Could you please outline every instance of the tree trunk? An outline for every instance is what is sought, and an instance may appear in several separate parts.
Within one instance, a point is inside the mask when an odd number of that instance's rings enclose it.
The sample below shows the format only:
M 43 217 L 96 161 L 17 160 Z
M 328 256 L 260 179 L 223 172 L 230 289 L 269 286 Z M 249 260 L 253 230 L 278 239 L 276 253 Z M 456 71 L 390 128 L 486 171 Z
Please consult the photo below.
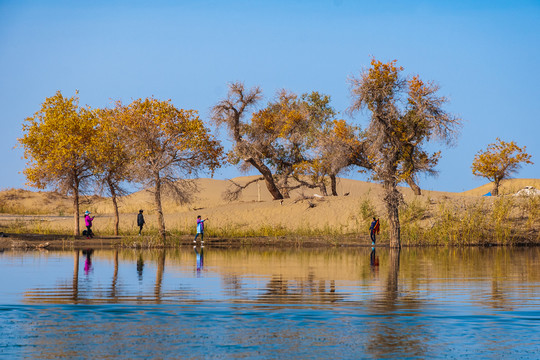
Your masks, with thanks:
M 335 173 L 330 175 L 331 184 L 331 188 L 332 196 L 338 196 L 337 189 L 337 182 Z
M 322 183 L 321 181 L 321 183 L 319 183 L 319 188 L 322 194 L 320 195 L 327 196 L 328 196 L 328 194 L 326 186 L 323 181 Z
M 406 180 L 406 182 L 412 190 L 413 191 L 415 195 L 421 195 L 421 191 L 420 187 L 416 184 L 412 177 L 408 177 Z
M 290 173 L 290 171 L 285 171 L 278 176 L 277 175 L 277 180 L 276 187 L 278 188 L 284 199 L 289 199 L 290 197 L 290 187 L 288 181 Z
M 164 246 L 166 242 L 166 234 L 164 218 L 162 209 L 161 196 L 161 180 L 159 174 L 156 174 L 155 179 L 155 186 L 154 195 L 156 210 L 158 214 L 158 220 L 159 232 L 162 240 Z
M 386 204 L 389 223 L 390 248 L 401 248 L 400 237 L 399 207 L 401 195 L 397 189 L 395 181 L 389 182 L 384 182 L 385 197 L 384 199 Z
M 114 235 L 118 237 L 119 231 L 119 213 L 117 199 L 116 193 L 114 187 L 110 182 L 109 185 L 109 190 L 111 194 L 115 216 L 115 220 Z
M 498 196 L 499 191 L 498 190 L 500 185 L 500 181 L 499 179 L 495 179 L 494 182 L 494 184 L 492 192 L 492 196 Z
M 80 215 L 79 206 L 79 184 L 77 180 L 73 188 L 73 193 L 74 199 L 73 197 L 74 217 L 74 236 L 79 236 L 80 234 L 80 228 L 79 219 Z
M 282 185 L 284 186 L 279 187 L 280 192 L 282 195 L 284 199 L 289 199 L 290 197 L 289 189 L 288 185 L 288 181 L 287 183 L 286 179 Z
M 247 161 L 259 171 L 265 180 L 266 187 L 272 196 L 274 200 L 279 200 L 284 198 L 275 183 L 274 179 L 270 170 L 268 167 L 252 158 Z

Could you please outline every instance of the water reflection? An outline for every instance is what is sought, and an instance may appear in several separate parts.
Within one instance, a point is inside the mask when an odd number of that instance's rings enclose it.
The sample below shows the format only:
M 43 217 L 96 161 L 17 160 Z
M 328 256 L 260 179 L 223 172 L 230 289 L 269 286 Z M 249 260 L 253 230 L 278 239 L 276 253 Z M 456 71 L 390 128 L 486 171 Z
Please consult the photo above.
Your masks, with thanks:
M 162 285 L 163 277 L 165 266 L 166 250 L 164 249 L 159 252 L 157 263 L 156 279 L 155 283 L 154 292 L 156 303 L 161 303 L 162 293 Z
M 74 265 L 73 269 L 72 286 L 72 294 L 71 299 L 76 303 L 78 299 L 78 280 L 79 260 L 79 250 L 75 250 L 74 253 Z
M 370 268 L 374 278 L 376 279 L 378 278 L 379 270 L 379 258 L 376 253 L 376 248 L 374 247 L 373 246 L 370 255 Z
M 140 282 L 144 279 L 143 278 L 144 262 L 142 252 L 139 252 L 139 253 L 136 264 L 136 268 L 139 282 Z
M 386 265 L 388 268 L 384 289 L 377 298 L 370 302 L 369 307 L 370 312 L 379 316 L 380 320 L 372 324 L 369 335 L 370 339 L 367 349 L 369 353 L 376 357 L 380 357 L 386 354 L 394 354 L 399 355 L 401 350 L 406 346 L 409 356 L 421 356 L 424 354 L 423 347 L 424 339 L 420 335 L 424 333 L 425 324 L 417 325 L 413 319 L 416 315 L 413 309 L 418 309 L 421 305 L 422 300 L 413 293 L 399 288 L 400 249 L 390 249 Z M 379 264 L 375 252 L 373 248 L 370 259 L 370 266 L 378 268 Z M 411 316 L 408 321 L 396 321 L 396 314 L 403 314 L 403 316 Z M 382 344 L 386 345 L 384 349 L 379 346 Z
M 93 269 L 92 265 L 92 261 L 91 257 L 93 253 L 94 250 L 92 249 L 87 249 L 82 251 L 83 255 L 85 255 L 84 271 L 87 276 Z
M 113 255 L 114 261 L 114 267 L 112 281 L 110 294 L 110 298 L 114 300 L 116 303 L 117 299 L 117 291 L 118 273 L 118 269 L 119 265 L 118 260 L 118 250 L 114 250 L 114 257 Z
M 519 251 L 522 261 L 512 260 L 517 256 L 502 248 L 495 258 L 493 251 L 476 249 L 446 249 L 438 251 L 438 256 L 432 258 L 428 251 L 417 249 L 406 249 L 405 269 L 401 269 L 403 253 L 381 249 L 345 251 L 327 250 L 289 252 L 277 250 L 262 252 L 243 250 L 214 250 L 209 254 L 202 248 L 195 248 L 190 255 L 188 251 L 137 251 L 123 250 L 105 251 L 83 250 L 85 278 L 79 278 L 79 250 L 73 250 L 71 258 L 73 272 L 71 280 L 67 284 L 63 274 L 45 279 L 44 285 L 24 290 L 24 299 L 28 302 L 130 302 L 178 303 L 210 299 L 222 301 L 252 301 L 283 304 L 308 302 L 323 303 L 335 302 L 364 303 L 368 298 L 373 308 L 389 310 L 386 306 L 407 301 L 409 306 L 443 287 L 447 279 L 458 276 L 466 289 L 461 294 L 471 301 L 481 300 L 493 309 L 510 310 L 514 308 L 517 295 L 511 295 L 514 287 L 522 283 L 539 282 L 540 276 L 533 265 L 538 263 L 538 249 Z M 50 252 L 39 256 L 58 256 L 66 261 L 65 253 Z M 137 270 L 133 277 L 121 270 L 132 266 Z M 213 266 L 209 270 L 204 266 L 208 256 Z M 398 280 L 400 276 L 407 281 L 400 286 Z M 152 276 L 143 279 L 143 270 Z M 201 278 L 198 282 L 191 282 L 192 277 Z M 526 286 L 524 292 L 532 292 Z
M 197 246 L 194 246 L 193 248 L 196 255 L 196 267 L 197 277 L 200 277 L 201 271 L 203 270 L 204 264 L 204 246 L 201 246 L 200 250 L 198 252 Z
M 311 356 L 352 358 L 365 357 L 412 357 L 429 358 L 449 354 L 453 357 L 473 355 L 473 349 L 488 357 L 516 356 L 516 351 L 528 351 L 518 355 L 537 354 L 539 336 L 530 330 L 539 325 L 540 289 L 540 249 L 406 249 L 401 251 L 387 249 L 263 250 L 241 249 L 232 250 L 188 248 L 179 251 L 99 250 L 78 252 L 21 253 L 7 252 L 0 259 L 0 273 L 12 272 L 13 282 L 0 288 L 0 299 L 10 289 L 21 294 L 24 307 L 15 310 L 13 305 L 0 307 L 0 321 L 25 325 L 14 327 L 20 332 L 10 337 L 0 330 L 0 346 L 9 356 L 9 339 L 23 339 L 35 352 L 28 358 L 83 357 L 83 350 L 114 348 L 117 354 L 132 348 L 131 357 L 174 357 L 183 351 L 191 350 L 194 357 L 255 357 L 272 358 L 293 353 L 302 358 Z M 79 277 L 80 268 L 89 273 Z M 182 344 L 190 344 L 192 349 L 181 348 Z M 29 263 L 35 268 L 28 273 Z

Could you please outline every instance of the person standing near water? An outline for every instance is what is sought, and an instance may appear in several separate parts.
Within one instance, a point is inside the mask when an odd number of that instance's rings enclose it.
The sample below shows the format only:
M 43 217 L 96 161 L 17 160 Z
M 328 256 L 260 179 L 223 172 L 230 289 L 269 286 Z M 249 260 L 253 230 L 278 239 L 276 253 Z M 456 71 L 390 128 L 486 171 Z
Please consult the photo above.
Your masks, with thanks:
M 376 241 L 376 234 L 378 234 L 380 229 L 379 220 L 380 219 L 375 219 L 375 217 L 373 217 L 373 220 L 369 229 L 370 231 L 370 235 L 372 243 L 372 245 L 375 245 Z
M 90 239 L 92 236 L 93 238 L 93 233 L 91 229 L 94 218 L 89 215 L 92 214 L 88 211 L 86 211 L 85 214 L 85 225 L 87 229 L 86 236 L 87 234 L 87 239 Z
M 207 218 L 203 220 L 201 219 L 201 215 L 198 215 L 197 218 L 197 232 L 193 241 L 195 244 L 196 242 L 196 240 L 199 235 L 201 236 L 201 243 L 205 242 L 204 241 L 203 236 L 204 238 L 204 221 L 208 220 L 208 218 Z
M 140 229 L 139 231 L 139 235 L 140 237 L 145 223 L 145 222 L 143 214 L 143 209 L 139 210 L 139 213 L 137 217 L 137 225 L 138 225 Z

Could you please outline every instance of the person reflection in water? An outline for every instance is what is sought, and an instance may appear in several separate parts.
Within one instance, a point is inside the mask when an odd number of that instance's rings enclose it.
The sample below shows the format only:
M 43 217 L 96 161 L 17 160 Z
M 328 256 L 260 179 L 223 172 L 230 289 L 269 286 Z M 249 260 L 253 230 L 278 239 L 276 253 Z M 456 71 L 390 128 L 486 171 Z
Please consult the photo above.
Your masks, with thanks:
M 86 275 L 88 275 L 93 269 L 91 257 L 93 252 L 93 249 L 85 249 L 87 250 L 83 250 L 83 255 L 85 255 L 85 259 L 84 270 Z
M 138 258 L 137 260 L 136 267 L 139 280 L 140 281 L 142 281 L 143 274 L 144 262 L 142 255 L 142 253 L 140 253 Z
M 197 275 L 199 276 L 201 271 L 203 270 L 204 264 L 204 246 L 201 246 L 201 247 L 200 251 L 197 251 L 197 247 L 195 246 L 194 245 L 194 250 L 196 254 L 196 265 Z
M 372 272 L 376 275 L 377 275 L 379 267 L 379 258 L 376 254 L 376 250 L 373 246 L 370 255 L 370 265 Z

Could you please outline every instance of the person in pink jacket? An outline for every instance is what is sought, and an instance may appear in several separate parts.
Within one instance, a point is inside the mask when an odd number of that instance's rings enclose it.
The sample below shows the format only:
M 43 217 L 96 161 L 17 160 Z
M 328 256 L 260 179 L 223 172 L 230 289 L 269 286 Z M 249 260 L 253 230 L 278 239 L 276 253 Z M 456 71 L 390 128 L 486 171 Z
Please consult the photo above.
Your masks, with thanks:
M 90 216 L 91 212 L 87 211 L 85 213 L 85 225 L 87 229 L 86 233 L 87 237 L 87 239 L 89 239 L 94 236 L 92 230 L 91 231 L 92 223 L 92 222 L 94 219 L 95 218 Z

